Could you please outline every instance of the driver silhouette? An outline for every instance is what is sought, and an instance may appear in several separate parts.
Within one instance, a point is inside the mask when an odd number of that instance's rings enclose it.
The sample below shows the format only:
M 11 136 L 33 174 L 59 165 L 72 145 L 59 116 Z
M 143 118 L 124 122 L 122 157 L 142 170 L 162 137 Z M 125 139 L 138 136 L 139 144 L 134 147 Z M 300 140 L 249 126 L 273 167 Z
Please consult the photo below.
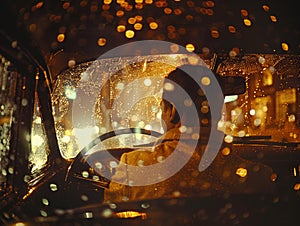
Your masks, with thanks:
M 253 162 L 243 159 L 231 150 L 231 145 L 224 142 L 220 150 L 214 160 L 204 171 L 200 172 L 198 168 L 201 159 L 205 149 L 210 132 L 211 118 L 208 104 L 205 96 L 196 82 L 181 69 L 177 68 L 168 75 L 164 82 L 173 81 L 187 92 L 196 107 L 201 129 L 199 136 L 195 139 L 195 134 L 187 133 L 185 128 L 191 128 L 197 125 L 192 116 L 188 108 L 179 115 L 174 103 L 169 102 L 169 95 L 175 95 L 165 90 L 164 89 L 161 103 L 162 113 L 162 122 L 165 132 L 156 142 L 152 149 L 139 149 L 122 155 L 118 166 L 108 189 L 105 190 L 104 199 L 105 202 L 116 202 L 136 200 L 152 199 L 176 197 L 191 197 L 217 195 L 221 195 L 226 192 L 234 194 L 265 193 L 273 193 L 275 184 L 271 181 L 272 168 L 257 162 Z M 159 163 L 170 156 L 175 149 L 180 149 L 182 155 L 193 152 L 187 163 L 176 173 L 172 176 L 157 183 L 143 186 L 134 186 L 130 184 L 130 171 L 127 166 L 147 166 Z M 145 182 L 153 176 L 145 170 L 142 178 Z M 177 102 L 184 102 L 183 96 L 177 95 Z M 190 145 L 190 141 L 194 141 L 197 139 L 196 149 Z

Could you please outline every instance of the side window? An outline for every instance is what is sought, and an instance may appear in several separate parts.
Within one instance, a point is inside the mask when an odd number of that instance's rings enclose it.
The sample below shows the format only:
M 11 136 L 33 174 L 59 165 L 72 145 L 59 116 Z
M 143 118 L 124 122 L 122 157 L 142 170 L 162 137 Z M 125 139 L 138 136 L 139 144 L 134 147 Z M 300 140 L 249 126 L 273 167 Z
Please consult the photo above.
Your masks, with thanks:
M 10 141 L 12 124 L 13 118 L 13 114 L 15 107 L 15 100 L 16 88 L 18 77 L 18 73 L 14 71 L 10 70 L 10 62 L 0 54 L 0 191 L 5 191 L 7 187 L 7 180 L 8 174 L 13 174 L 13 168 L 10 164 L 11 159 L 10 156 Z
M 46 133 L 44 124 L 42 118 L 42 114 L 40 110 L 41 107 L 37 89 L 38 77 L 36 79 L 36 83 L 34 99 L 33 110 L 33 115 L 31 129 L 31 150 L 30 150 L 28 158 L 29 170 L 32 176 L 34 177 L 34 175 L 39 173 L 46 165 L 48 161 L 48 157 L 50 152 L 48 144 L 48 141 Z
M 300 60 L 299 56 L 287 55 L 280 55 L 270 54 L 258 55 L 254 54 L 252 55 L 247 55 L 242 59 L 229 59 L 223 62 L 220 68 L 219 73 L 223 76 L 236 74 L 245 76 L 247 89 L 245 94 L 225 97 L 225 106 L 223 114 L 223 118 L 219 125 L 226 134 L 240 137 L 249 136 L 258 136 L 267 138 L 271 136 L 274 141 L 283 142 L 300 142 L 299 129 L 300 121 L 299 108 L 300 104 L 299 86 Z

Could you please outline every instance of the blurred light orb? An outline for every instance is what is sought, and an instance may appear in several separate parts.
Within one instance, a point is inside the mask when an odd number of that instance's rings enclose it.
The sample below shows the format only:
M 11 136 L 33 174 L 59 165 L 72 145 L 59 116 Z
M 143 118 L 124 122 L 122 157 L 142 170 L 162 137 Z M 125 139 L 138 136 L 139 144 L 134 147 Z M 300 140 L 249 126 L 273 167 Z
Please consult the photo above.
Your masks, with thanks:
M 284 51 L 288 51 L 289 49 L 289 45 L 287 43 L 283 42 L 282 44 L 281 42 L 281 46 Z
M 244 19 L 243 21 L 245 25 L 245 26 L 249 27 L 253 24 L 252 23 L 250 19 Z
M 193 52 L 195 49 L 194 45 L 192 44 L 187 44 L 186 46 L 186 50 L 189 52 Z
M 241 167 L 236 170 L 236 175 L 240 176 L 241 177 L 246 177 L 247 175 L 247 169 Z
M 130 39 L 134 37 L 135 36 L 135 32 L 132 30 L 128 30 L 125 32 L 125 36 Z
M 99 38 L 97 42 L 98 46 L 102 46 L 101 47 L 106 45 L 107 40 L 105 39 L 107 38 Z

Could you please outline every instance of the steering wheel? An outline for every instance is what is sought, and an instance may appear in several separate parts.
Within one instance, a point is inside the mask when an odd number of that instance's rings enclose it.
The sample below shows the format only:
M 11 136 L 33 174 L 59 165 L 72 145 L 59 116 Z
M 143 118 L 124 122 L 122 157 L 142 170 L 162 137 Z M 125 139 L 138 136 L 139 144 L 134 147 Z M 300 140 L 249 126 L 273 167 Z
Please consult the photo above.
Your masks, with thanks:
M 161 133 L 152 130 L 148 130 L 141 128 L 127 128 L 123 129 L 120 129 L 111 131 L 101 135 L 94 139 L 86 146 L 80 151 L 81 155 L 85 155 L 89 150 L 98 144 L 110 138 L 121 135 L 128 134 L 143 134 L 155 137 L 158 137 L 162 135 Z
M 107 133 L 101 135 L 94 139 L 86 146 L 79 153 L 69 167 L 66 176 L 65 180 L 68 181 L 72 177 L 79 179 L 83 179 L 86 181 L 90 181 L 97 184 L 101 187 L 107 187 L 109 183 L 108 176 L 110 176 L 114 173 L 112 169 L 112 165 L 117 163 L 111 159 L 119 159 L 123 153 L 129 152 L 133 150 L 133 148 L 116 148 L 95 151 L 90 154 L 86 155 L 86 153 L 98 144 L 110 138 L 121 135 L 128 134 L 143 134 L 148 135 L 154 137 L 158 137 L 162 135 L 161 133 L 152 130 L 148 130 L 141 128 L 125 128 L 127 129 L 122 129 L 111 131 Z M 101 170 L 101 176 L 99 173 L 95 172 L 94 168 L 95 166 L 99 172 L 99 167 Z M 111 156 L 110 160 L 107 157 L 107 153 L 105 156 L 105 152 L 109 152 Z M 95 181 L 93 178 L 100 179 Z M 82 175 L 84 171 L 86 174 Z

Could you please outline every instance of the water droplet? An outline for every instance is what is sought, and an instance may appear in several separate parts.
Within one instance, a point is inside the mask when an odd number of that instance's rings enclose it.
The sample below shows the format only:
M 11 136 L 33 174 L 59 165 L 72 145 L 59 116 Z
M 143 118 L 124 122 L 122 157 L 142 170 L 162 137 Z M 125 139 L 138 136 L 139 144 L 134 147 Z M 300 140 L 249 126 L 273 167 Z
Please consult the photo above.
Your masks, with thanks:
M 119 164 L 115 161 L 110 161 L 109 165 L 110 165 L 111 168 L 116 168 L 118 165 Z
M 142 203 L 141 206 L 143 209 L 146 209 L 150 207 L 150 204 L 146 203 Z
M 231 151 L 229 147 L 226 147 L 222 149 L 221 153 L 226 156 L 228 156 L 229 155 Z
M 88 178 L 89 177 L 89 173 L 87 171 L 83 171 L 82 174 L 82 175 L 84 178 Z
M 102 215 L 104 218 L 108 218 L 112 216 L 113 215 L 113 211 L 110 209 L 105 209 L 104 211 L 103 209 Z
M 49 205 L 49 203 L 48 199 L 44 198 L 43 197 L 42 202 L 43 204 L 47 206 Z
M 46 217 L 48 216 L 47 212 L 43 210 L 40 210 L 40 212 L 41 216 Z
M 49 184 L 50 190 L 54 192 L 58 190 L 58 188 L 56 184 L 52 183 L 50 185 Z
M 91 212 L 85 212 L 84 214 L 83 212 L 83 217 L 87 219 L 89 219 L 93 218 L 93 213 Z
M 233 141 L 233 136 L 229 135 L 226 135 L 224 139 L 225 142 L 228 143 L 232 143 Z
M 111 209 L 116 209 L 117 207 L 118 206 L 114 203 L 110 203 L 109 205 Z
M 84 201 L 88 201 L 89 199 L 87 195 L 81 195 L 81 200 Z

